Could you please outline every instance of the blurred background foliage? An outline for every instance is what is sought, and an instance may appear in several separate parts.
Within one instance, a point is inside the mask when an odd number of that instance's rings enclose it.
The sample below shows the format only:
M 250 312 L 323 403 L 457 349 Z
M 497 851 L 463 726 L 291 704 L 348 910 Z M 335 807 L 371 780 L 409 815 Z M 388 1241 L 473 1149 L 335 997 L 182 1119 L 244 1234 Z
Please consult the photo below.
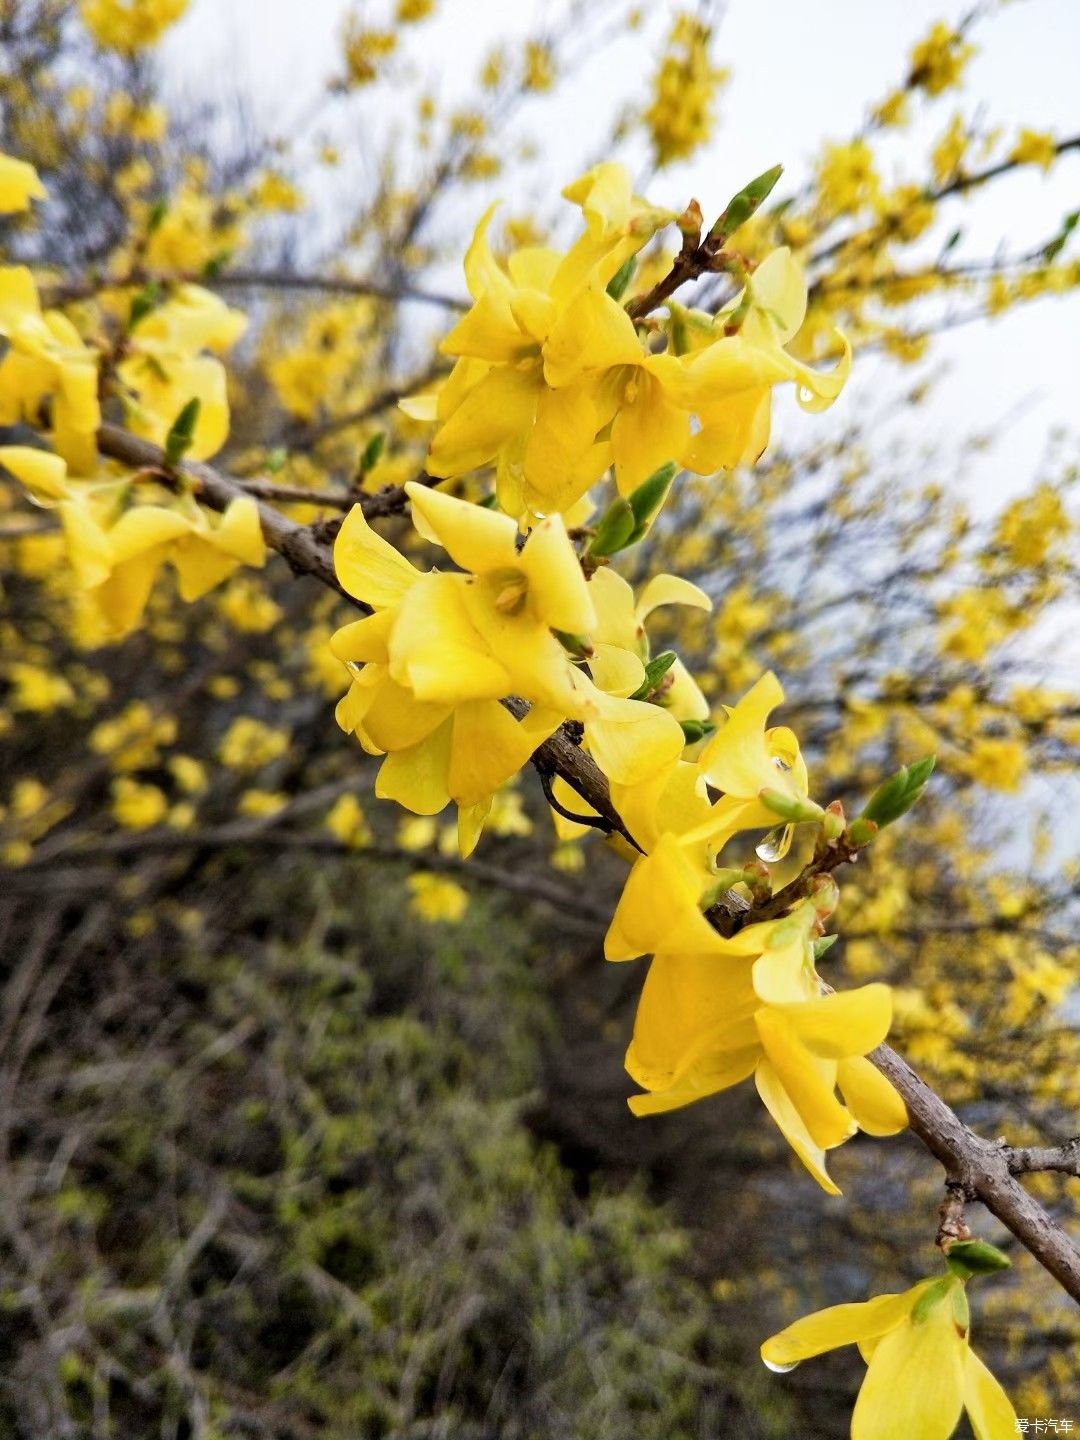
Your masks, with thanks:
M 444 819 L 404 818 L 370 798 L 374 765 L 332 723 L 347 676 L 326 648 L 340 602 L 275 560 L 186 607 L 160 579 L 141 630 L 111 636 L 71 582 L 52 519 L 0 488 L 1 666 L 0 1435 L 47 1436 L 471 1437 L 841 1436 L 861 1367 L 849 1353 L 778 1381 L 755 1358 L 762 1336 L 815 1305 L 913 1284 L 930 1262 L 940 1175 L 913 1141 L 852 1141 L 835 1160 L 845 1199 L 827 1202 L 737 1091 L 656 1121 L 630 1117 L 621 1065 L 641 972 L 603 963 L 600 942 L 623 872 L 597 836 L 558 840 L 530 777 L 502 794 L 477 858 L 463 866 Z M 834 324 L 896 363 L 874 393 L 813 433 L 786 425 L 753 473 L 679 482 L 647 557 L 702 584 L 716 604 L 667 634 L 715 704 L 730 703 L 768 666 L 782 676 L 817 798 L 855 804 L 887 770 L 933 749 L 940 765 L 926 803 L 846 876 L 831 970 L 896 986 L 898 1046 L 983 1133 L 1054 1142 L 1076 1132 L 1079 673 L 1075 439 L 1058 434 L 994 503 L 977 490 L 1006 417 L 968 414 L 968 473 L 924 430 L 937 334 L 1076 290 L 1071 213 L 1015 254 L 968 209 L 960 245 L 954 208 L 1027 167 L 1076 169 L 1080 137 L 1004 131 L 959 87 L 993 5 L 912 41 L 856 136 L 820 147 L 811 182 L 759 214 L 739 239 L 750 256 L 790 243 L 812 280 L 806 354 L 827 358 Z M 196 277 L 245 308 L 251 329 L 230 358 L 231 440 L 215 463 L 330 535 L 352 496 L 400 484 L 422 469 L 426 432 L 394 407 L 444 364 L 433 346 L 459 298 L 463 239 L 490 193 L 505 194 L 509 244 L 559 232 L 531 177 L 584 57 L 629 35 L 640 66 L 614 133 L 579 159 L 627 154 L 653 194 L 719 123 L 727 61 L 716 7 L 667 16 L 665 30 L 624 4 L 567 4 L 527 40 L 491 41 L 468 106 L 444 109 L 406 56 L 432 5 L 404 0 L 379 21 L 348 11 L 336 71 L 302 135 L 314 167 L 257 125 L 241 94 L 170 97 L 152 47 L 126 43 L 118 5 L 0 0 L 0 149 L 38 165 L 51 195 L 40 225 L 2 221 L 2 244 L 108 348 L 122 345 L 132 300 Z M 1010 1278 L 975 1296 L 978 1344 L 1024 1415 L 1070 1415 L 1080 1324 L 1022 1253 Z M 1031 1184 L 1075 1232 L 1067 1182 L 1044 1174 Z M 698 196 L 708 211 L 747 178 L 736 169 Z M 150 40 L 181 8 L 146 0 Z M 643 290 L 671 260 L 658 251 L 634 279 Z M 904 129 L 911 115 L 935 128 L 929 148 Z M 407 545 L 407 522 L 391 513 L 384 532 Z M 726 298 L 706 280 L 698 304 Z

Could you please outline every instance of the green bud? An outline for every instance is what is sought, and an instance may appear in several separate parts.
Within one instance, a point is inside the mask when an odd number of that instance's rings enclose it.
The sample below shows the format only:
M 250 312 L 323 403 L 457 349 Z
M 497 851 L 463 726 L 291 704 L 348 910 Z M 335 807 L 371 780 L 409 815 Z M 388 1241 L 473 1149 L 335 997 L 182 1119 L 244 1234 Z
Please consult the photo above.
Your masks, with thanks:
M 623 264 L 609 282 L 607 286 L 607 294 L 616 301 L 621 301 L 635 274 L 637 264 L 636 257 L 632 256 Z
M 645 667 L 645 679 L 642 685 L 628 698 L 640 700 L 649 696 L 658 686 L 677 658 L 676 652 L 670 650 L 662 652 L 647 663 Z
M 782 791 L 767 786 L 759 791 L 758 798 L 766 808 L 783 819 L 794 822 L 822 821 L 825 814 L 823 808 L 807 798 L 794 797 Z
M 852 847 L 856 849 L 862 848 L 872 842 L 878 832 L 879 828 L 875 822 L 867 820 L 863 817 L 859 817 L 851 823 L 847 831 L 847 837 Z
M 130 333 L 139 323 L 161 303 L 161 290 L 156 282 L 151 281 L 132 298 L 127 327 Z
M 226 249 L 217 253 L 208 260 L 203 267 L 202 276 L 208 280 L 214 280 L 222 274 L 232 256 L 232 250 Z
M 178 464 L 192 444 L 196 425 L 202 402 L 196 397 L 192 397 L 183 407 L 174 421 L 166 437 L 164 447 L 166 465 L 173 466 Z
M 636 520 L 633 509 L 627 500 L 622 497 L 616 497 L 597 525 L 596 532 L 588 547 L 588 554 L 599 557 L 605 557 L 616 553 L 626 547 L 635 528 Z
M 1011 1268 L 1011 1260 L 998 1248 L 986 1241 L 972 1239 L 963 1241 L 957 1241 L 950 1245 L 946 1253 L 946 1261 L 951 1271 L 963 1278 L 973 1275 L 994 1273 Z
M 778 164 L 755 178 L 732 198 L 710 232 L 710 240 L 722 243 L 752 217 L 774 188 L 784 168 Z
M 813 958 L 815 962 L 822 958 L 835 944 L 839 938 L 837 934 L 833 934 L 818 938 L 812 941 Z
M 700 720 L 684 720 L 680 722 L 687 745 L 693 744 L 715 731 L 716 727 L 712 722 Z
M 675 462 L 666 462 L 628 496 L 628 503 L 634 516 L 635 525 L 627 544 L 637 543 L 647 532 L 666 500 L 671 488 L 677 469 Z
M 367 475 L 377 464 L 384 450 L 386 438 L 385 432 L 377 432 L 366 444 L 359 459 L 357 471 L 357 477 L 361 479 Z
M 810 898 L 816 913 L 822 919 L 826 918 L 834 912 L 839 902 L 840 893 L 838 884 L 831 875 L 818 875 L 812 883 L 812 890 Z
M 279 446 L 272 449 L 267 455 L 264 467 L 272 474 L 280 473 L 288 461 L 288 451 L 283 447 Z
M 833 800 L 826 808 L 822 822 L 822 829 L 825 839 L 831 842 L 839 839 L 845 829 L 846 821 L 841 803 Z
M 903 767 L 874 791 L 861 814 L 860 819 L 873 822 L 879 829 L 892 823 L 911 808 L 919 799 L 934 768 L 935 756 L 928 756 L 910 766 Z

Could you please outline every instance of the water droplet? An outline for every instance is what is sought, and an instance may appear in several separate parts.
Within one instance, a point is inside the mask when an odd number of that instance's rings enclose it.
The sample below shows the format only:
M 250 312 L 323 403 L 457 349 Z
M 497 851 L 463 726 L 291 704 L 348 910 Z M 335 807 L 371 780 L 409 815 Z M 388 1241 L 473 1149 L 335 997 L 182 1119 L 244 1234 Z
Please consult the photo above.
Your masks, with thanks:
M 787 824 L 776 828 L 768 833 L 764 838 L 755 848 L 755 852 L 758 857 L 767 863 L 775 862 L 781 860 L 789 851 L 794 833 L 794 824 Z
M 346 668 L 354 678 L 358 678 L 361 674 L 364 668 L 362 662 L 350 661 L 344 662 Z
M 782 1374 L 788 1373 L 794 1370 L 800 1362 L 796 1361 L 789 1364 L 780 1364 L 765 1359 L 763 1362 L 767 1369 L 775 1373 Z
M 792 766 L 784 758 L 778 755 L 773 755 L 772 760 L 775 768 L 782 773 L 791 772 Z

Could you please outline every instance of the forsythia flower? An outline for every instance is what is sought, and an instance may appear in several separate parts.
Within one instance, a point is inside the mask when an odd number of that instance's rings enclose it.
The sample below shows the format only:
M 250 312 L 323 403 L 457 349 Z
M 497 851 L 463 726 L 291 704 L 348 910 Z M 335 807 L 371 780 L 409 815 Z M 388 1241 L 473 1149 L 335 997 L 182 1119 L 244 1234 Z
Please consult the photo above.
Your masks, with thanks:
M 0 153 L 0 214 L 18 213 L 29 209 L 31 200 L 36 199 L 43 200 L 47 198 L 47 192 L 36 171 L 32 165 Z
M 685 740 L 677 720 L 659 707 L 629 698 L 645 677 L 640 659 L 613 646 L 592 655 L 593 678 L 574 665 L 558 637 L 586 638 L 598 625 L 590 590 L 560 516 L 539 523 L 519 549 L 517 526 L 507 517 L 412 483 L 407 485 L 415 525 L 426 538 L 443 546 L 465 573 L 420 572 L 369 527 L 359 506 L 347 516 L 335 545 L 335 564 L 343 588 L 375 609 L 375 615 L 342 628 L 332 639 L 333 652 L 350 667 L 355 679 L 337 709 L 338 722 L 373 753 L 387 753 L 375 790 L 420 814 L 436 814 L 452 799 L 459 805 L 461 844 L 466 853 L 474 846 L 494 794 L 565 718 L 582 721 L 588 746 L 611 778 L 627 784 L 676 757 Z M 530 711 L 518 721 L 500 702 L 514 695 L 530 703 Z
M 189 496 L 168 496 L 169 504 L 136 504 L 122 510 L 125 494 L 132 488 L 129 477 L 106 474 L 96 481 L 68 480 L 62 458 L 28 446 L 0 446 L 0 464 L 18 479 L 39 503 L 56 509 L 62 523 L 69 559 L 80 587 L 88 592 L 111 639 L 120 638 L 138 626 L 159 569 L 168 561 L 176 570 L 180 597 L 188 603 L 198 599 L 243 565 L 262 567 L 266 552 L 255 502 L 245 495 L 232 501 L 222 515 L 211 516 Z
M 402 402 L 408 415 L 438 422 L 427 463 L 431 474 L 448 478 L 493 463 L 500 506 L 521 519 L 569 510 L 612 463 L 619 489 L 626 496 L 669 459 L 705 474 L 758 457 L 768 440 L 769 390 L 784 380 L 796 381 L 799 402 L 812 411 L 827 407 L 841 390 L 851 364 L 847 341 L 839 369 L 822 377 L 795 360 L 783 348 L 803 323 L 807 286 L 787 249 L 769 256 L 730 307 L 715 319 L 671 305 L 670 350 L 653 354 L 624 308 L 607 291 L 608 284 L 657 229 L 674 217 L 634 197 L 622 166 L 598 165 L 562 193 L 583 208 L 587 231 L 566 255 L 536 246 L 514 251 L 504 269 L 495 259 L 485 238 L 492 211 L 483 216 L 465 260 L 466 278 L 475 303 L 441 343 L 443 351 L 459 359 L 440 391 Z
M 412 911 L 430 923 L 442 922 L 456 924 L 463 918 L 468 906 L 468 893 L 454 881 L 426 872 L 420 872 L 410 876 L 407 883 L 413 897 L 411 905 Z
M 923 1281 L 904 1293 L 881 1295 L 865 1302 L 835 1306 L 802 1318 L 764 1343 L 760 1349 L 765 1364 L 776 1371 L 789 1371 L 803 1360 L 845 1345 L 857 1344 L 868 1366 L 852 1418 L 851 1440 L 949 1440 L 965 1408 L 977 1440 L 1009 1440 L 1018 1432 L 1015 1411 L 1001 1386 L 969 1345 L 970 1317 L 963 1279 L 956 1275 Z
M 151 827 L 163 821 L 168 809 L 168 803 L 162 791 L 153 785 L 140 783 L 128 777 L 121 777 L 113 781 L 113 814 L 119 823 L 129 829 L 143 829 Z
M 630 1098 L 634 1114 L 653 1114 L 681 1107 L 736 1084 L 753 1074 L 761 1100 L 803 1164 L 828 1193 L 840 1193 L 825 1169 L 826 1151 L 844 1142 L 859 1128 L 876 1135 L 893 1134 L 908 1123 L 904 1106 L 889 1084 L 864 1057 L 885 1039 L 891 1019 L 891 994 L 880 982 L 838 994 L 825 994 L 814 966 L 809 936 L 817 914 L 811 902 L 780 923 L 750 926 L 731 939 L 703 934 L 712 927 L 698 909 L 693 872 L 669 835 L 654 852 L 636 865 L 637 886 L 628 885 L 608 935 L 608 958 L 625 958 L 624 937 L 648 890 L 660 933 L 642 994 L 626 1064 L 629 1073 L 649 1094 Z M 835 1098 L 838 1085 L 847 1105 Z
M 974 47 L 964 42 L 961 33 L 939 20 L 932 27 L 926 38 L 915 46 L 911 53 L 908 87 L 924 89 L 930 96 L 937 96 L 947 89 L 958 85 L 964 68 L 975 52 Z
M 128 426 L 136 433 L 161 445 L 182 408 L 195 397 L 201 402 L 188 455 L 191 460 L 204 460 L 216 453 L 227 440 L 229 420 L 226 372 L 214 355 L 232 347 L 246 329 L 247 319 L 210 292 L 195 285 L 180 285 L 165 303 L 153 310 L 132 327 L 126 356 L 117 369 L 124 391 Z
M 94 469 L 97 457 L 96 434 L 100 421 L 97 354 L 85 345 L 70 321 L 57 310 L 42 311 L 32 274 L 24 267 L 0 267 L 0 336 L 9 342 L 0 364 L 0 426 L 34 421 L 44 401 L 51 402 L 54 447 L 76 473 L 87 474 Z
M 668 46 L 654 81 L 654 98 L 644 116 L 652 141 L 657 164 L 663 165 L 688 156 L 709 138 L 713 123 L 713 102 L 717 91 L 728 78 L 728 72 L 711 65 L 708 47 L 710 36 L 709 28 L 692 15 L 679 14 L 668 37 Z
M 1038 132 L 1026 127 L 1021 129 L 1017 140 L 1008 158 L 1018 164 L 1035 164 L 1046 170 L 1050 169 L 1057 157 L 1057 145 L 1052 132 Z
M 142 48 L 155 44 L 165 30 L 179 19 L 187 9 L 188 0 L 81 0 L 80 10 L 81 18 L 99 45 L 129 55 Z

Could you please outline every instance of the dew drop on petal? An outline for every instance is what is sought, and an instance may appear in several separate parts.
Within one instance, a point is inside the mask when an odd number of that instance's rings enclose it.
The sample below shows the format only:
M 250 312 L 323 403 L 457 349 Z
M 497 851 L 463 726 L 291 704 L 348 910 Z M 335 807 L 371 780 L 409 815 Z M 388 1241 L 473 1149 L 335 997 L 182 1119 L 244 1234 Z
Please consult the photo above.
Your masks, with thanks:
M 352 676 L 358 677 L 363 673 L 363 663 L 349 660 L 344 662 L 346 668 Z
M 758 858 L 768 863 L 779 861 L 787 854 L 791 844 L 794 828 L 791 824 L 776 827 L 769 832 L 755 848 L 755 852 Z
M 781 1364 L 765 1359 L 763 1362 L 767 1369 L 775 1373 L 782 1374 L 788 1373 L 794 1370 L 800 1362 L 796 1361 L 788 1364 Z

